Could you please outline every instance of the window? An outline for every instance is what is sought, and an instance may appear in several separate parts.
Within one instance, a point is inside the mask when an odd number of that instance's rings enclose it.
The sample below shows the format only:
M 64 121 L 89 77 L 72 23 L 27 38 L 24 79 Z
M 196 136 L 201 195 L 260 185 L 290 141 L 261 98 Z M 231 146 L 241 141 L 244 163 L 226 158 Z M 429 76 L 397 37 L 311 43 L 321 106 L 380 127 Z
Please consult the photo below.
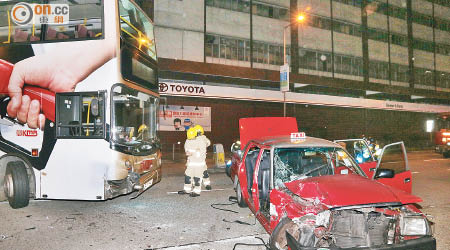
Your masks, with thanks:
M 403 142 L 399 143 L 397 143 L 386 148 L 385 149 L 381 158 L 381 160 L 379 164 L 379 168 L 382 169 L 389 169 L 393 170 L 396 174 L 401 173 L 407 170 L 406 159 L 405 159 Z
M 128 0 L 119 0 L 119 15 L 120 20 L 121 36 L 125 41 L 149 56 L 156 61 L 156 47 L 154 37 L 153 29 L 153 25 L 149 18 L 132 3 Z
M 363 65 L 362 58 L 355 58 L 354 63 L 354 65 L 353 66 L 355 71 L 352 71 L 357 73 L 354 75 L 363 76 Z
M 407 40 L 406 36 L 399 35 L 395 34 L 391 34 L 392 43 L 397 45 L 404 46 L 406 47 L 407 45 Z
M 359 167 L 343 149 L 337 148 L 330 148 L 308 147 L 303 148 L 299 147 L 297 148 L 277 148 L 274 150 L 273 167 L 273 181 L 275 187 L 283 187 L 286 182 L 327 175 L 344 174 L 358 174 L 364 176 L 366 176 Z
M 306 68 L 309 69 L 313 70 L 317 70 L 317 63 L 316 52 L 314 51 L 306 51 L 305 55 L 306 61 Z
M 442 72 L 436 72 L 437 74 L 437 80 L 438 78 L 437 86 L 443 88 L 450 88 L 450 73 Z
M 257 6 L 257 10 L 256 14 L 260 16 L 267 17 L 269 17 L 269 6 L 261 4 L 257 3 L 259 4 L 254 4 Z
M 245 61 L 245 41 L 242 40 L 238 40 L 238 57 L 237 59 L 241 61 Z
M 114 142 L 121 145 L 132 146 L 144 145 L 150 142 L 156 138 L 157 117 L 158 99 L 150 95 L 127 87 L 123 85 L 115 85 L 112 89 L 112 121 L 111 137 Z M 144 153 L 145 151 L 151 150 L 151 148 L 142 147 L 140 152 Z
M 243 11 L 241 12 L 249 13 L 250 11 L 250 4 L 248 0 L 238 0 L 238 10 Z
M 388 75 L 389 70 L 388 67 L 389 67 L 387 62 L 381 62 L 379 66 L 379 75 L 380 79 L 387 79 L 385 80 L 389 79 L 389 73 Z
M 373 78 L 377 78 L 377 66 L 375 62 L 371 61 L 369 63 L 369 77 Z
M 89 92 L 81 93 L 57 93 L 56 98 L 56 130 L 57 138 L 105 138 L 105 125 L 104 121 L 105 117 L 105 92 Z
M 103 37 L 103 24 L 102 20 L 103 12 L 102 0 L 71 1 L 53 0 L 48 0 L 49 5 L 58 3 L 69 4 L 70 18 L 68 24 L 63 25 L 57 24 L 45 25 L 33 24 L 18 26 L 11 21 L 10 14 L 12 8 L 17 2 L 0 2 L 0 30 L 5 31 L 0 33 L 0 43 L 13 43 L 30 42 L 67 40 L 67 41 L 83 39 L 94 39 Z M 40 0 L 26 1 L 29 3 L 44 3 Z
M 250 61 L 250 41 L 245 41 L 245 61 Z
M 280 19 L 285 20 L 289 20 L 289 13 L 288 9 L 281 8 L 279 11 L 279 13 Z
M 215 42 L 216 38 L 217 37 L 207 34 L 205 37 L 205 43 L 206 45 L 205 50 L 206 56 L 214 56 L 213 53 L 213 46 Z
M 332 59 L 331 54 L 327 53 L 319 53 L 318 56 L 320 60 L 322 68 L 320 69 L 323 71 L 331 72 L 332 70 Z M 321 60 L 324 58 L 325 58 L 325 60 Z
M 229 9 L 231 8 L 231 4 L 230 0 L 215 0 L 214 3 L 215 6 L 220 8 Z
M 226 58 L 226 42 L 225 38 L 220 38 L 220 58 Z
M 397 72 L 396 71 L 397 77 L 396 81 L 403 82 L 408 82 L 409 78 L 408 77 L 408 70 L 409 72 L 408 66 L 404 65 L 398 65 Z
M 334 58 L 334 63 L 335 67 L 334 65 L 335 71 L 337 73 L 343 73 L 342 70 L 342 56 L 339 55 L 335 55 Z
M 352 61 L 350 57 L 343 56 L 342 59 L 342 72 L 343 74 L 347 74 L 350 75 L 351 73 L 351 69 Z
M 70 16 L 69 24 L 65 25 L 48 25 L 47 30 L 45 34 L 46 40 L 58 40 L 90 38 L 102 37 L 102 4 L 101 0 L 73 1 L 50 0 L 48 4 L 53 4 L 60 3 L 69 4 Z
M 341 145 L 345 147 L 345 148 L 355 160 L 359 163 L 373 162 L 374 160 L 373 158 L 370 150 L 366 143 L 365 143 L 361 140 L 340 140 L 337 142 Z
M 256 162 L 259 155 L 260 150 L 261 149 L 253 145 L 252 144 L 249 148 L 244 160 L 245 164 L 246 173 L 247 179 L 247 187 L 250 194 L 252 191 L 253 179 Z

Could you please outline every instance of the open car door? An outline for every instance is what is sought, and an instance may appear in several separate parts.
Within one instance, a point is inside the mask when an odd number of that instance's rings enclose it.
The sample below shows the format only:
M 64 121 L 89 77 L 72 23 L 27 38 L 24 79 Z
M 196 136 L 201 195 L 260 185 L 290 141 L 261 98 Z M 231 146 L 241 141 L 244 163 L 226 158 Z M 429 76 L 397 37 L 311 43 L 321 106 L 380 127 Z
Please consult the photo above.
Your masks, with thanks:
M 252 200 L 255 211 L 255 216 L 260 222 L 262 226 L 268 230 L 270 226 L 269 224 L 270 220 L 269 211 L 270 200 L 269 196 L 270 190 L 270 167 L 271 163 L 270 158 L 270 149 L 264 149 L 260 155 L 258 159 L 258 163 L 254 171 L 254 175 L 253 190 L 254 190 Z
M 364 139 L 346 139 L 344 140 L 337 140 L 333 141 L 344 147 L 348 152 L 355 160 L 359 165 L 360 167 L 368 177 L 368 178 L 372 179 L 374 175 L 377 164 L 377 162 L 371 152 L 367 143 Z
M 393 170 L 395 174 L 393 178 L 384 178 L 374 179 L 384 184 L 391 186 L 409 193 L 411 193 L 412 189 L 411 176 L 411 172 L 409 169 L 406 151 L 405 147 L 403 142 L 397 142 L 385 146 L 382 150 L 382 152 L 376 167 L 376 171 L 375 173 L 381 169 L 386 169 Z

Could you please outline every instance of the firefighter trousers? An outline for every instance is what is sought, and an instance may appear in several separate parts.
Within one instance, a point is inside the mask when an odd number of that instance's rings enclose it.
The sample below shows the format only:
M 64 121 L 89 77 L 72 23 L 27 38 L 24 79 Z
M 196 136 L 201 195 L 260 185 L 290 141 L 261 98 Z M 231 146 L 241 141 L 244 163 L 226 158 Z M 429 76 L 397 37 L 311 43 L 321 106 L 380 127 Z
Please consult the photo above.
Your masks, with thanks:
M 195 192 L 193 193 L 200 194 L 201 192 L 201 186 L 202 182 L 205 187 L 212 185 L 211 184 L 210 180 L 206 165 L 205 163 L 203 166 L 187 166 L 185 173 L 184 191 L 187 193 Z

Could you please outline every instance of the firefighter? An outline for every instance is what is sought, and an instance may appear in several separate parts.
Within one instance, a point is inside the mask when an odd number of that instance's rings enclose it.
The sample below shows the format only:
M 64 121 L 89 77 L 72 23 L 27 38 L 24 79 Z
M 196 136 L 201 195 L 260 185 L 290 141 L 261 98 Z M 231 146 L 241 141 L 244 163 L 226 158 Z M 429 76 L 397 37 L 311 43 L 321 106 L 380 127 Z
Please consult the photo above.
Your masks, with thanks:
M 186 169 L 185 174 L 185 179 L 184 190 L 179 192 L 179 194 L 190 194 L 191 197 L 195 197 L 200 195 L 201 191 L 201 184 L 205 185 L 206 189 L 210 190 L 211 186 L 207 170 L 206 159 L 206 150 L 210 143 L 209 139 L 204 135 L 204 130 L 200 125 L 196 125 L 196 126 L 189 128 L 187 132 L 187 139 L 185 143 L 185 150 L 187 157 Z

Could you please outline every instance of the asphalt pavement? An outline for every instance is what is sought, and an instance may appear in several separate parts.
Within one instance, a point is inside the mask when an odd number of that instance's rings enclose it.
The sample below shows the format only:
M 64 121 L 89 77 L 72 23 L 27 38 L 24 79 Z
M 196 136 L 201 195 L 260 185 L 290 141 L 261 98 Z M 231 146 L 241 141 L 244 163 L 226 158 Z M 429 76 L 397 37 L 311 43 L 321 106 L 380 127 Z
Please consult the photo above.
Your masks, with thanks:
M 16 210 L 11 209 L 7 202 L 0 202 L 0 249 L 206 249 L 232 249 L 238 243 L 235 249 L 266 249 L 262 246 L 247 246 L 238 244 L 258 244 L 263 243 L 258 237 L 267 242 L 268 236 L 247 208 L 241 208 L 229 201 L 229 197 L 234 195 L 231 182 L 221 168 L 210 168 L 213 191 L 202 192 L 200 197 L 191 197 L 175 193 L 183 187 L 184 164 L 182 160 L 177 162 L 164 161 L 163 180 L 132 201 L 128 195 L 105 201 L 96 201 L 92 202 L 82 201 L 41 200 L 31 201 L 28 207 Z M 411 152 L 408 157 L 413 176 L 413 193 L 425 200 L 420 204 L 423 212 L 433 218 L 435 234 L 439 250 L 450 249 L 450 229 L 447 224 L 450 219 L 450 159 L 444 159 L 439 155 L 432 152 Z M 209 165 L 213 166 L 210 158 Z

